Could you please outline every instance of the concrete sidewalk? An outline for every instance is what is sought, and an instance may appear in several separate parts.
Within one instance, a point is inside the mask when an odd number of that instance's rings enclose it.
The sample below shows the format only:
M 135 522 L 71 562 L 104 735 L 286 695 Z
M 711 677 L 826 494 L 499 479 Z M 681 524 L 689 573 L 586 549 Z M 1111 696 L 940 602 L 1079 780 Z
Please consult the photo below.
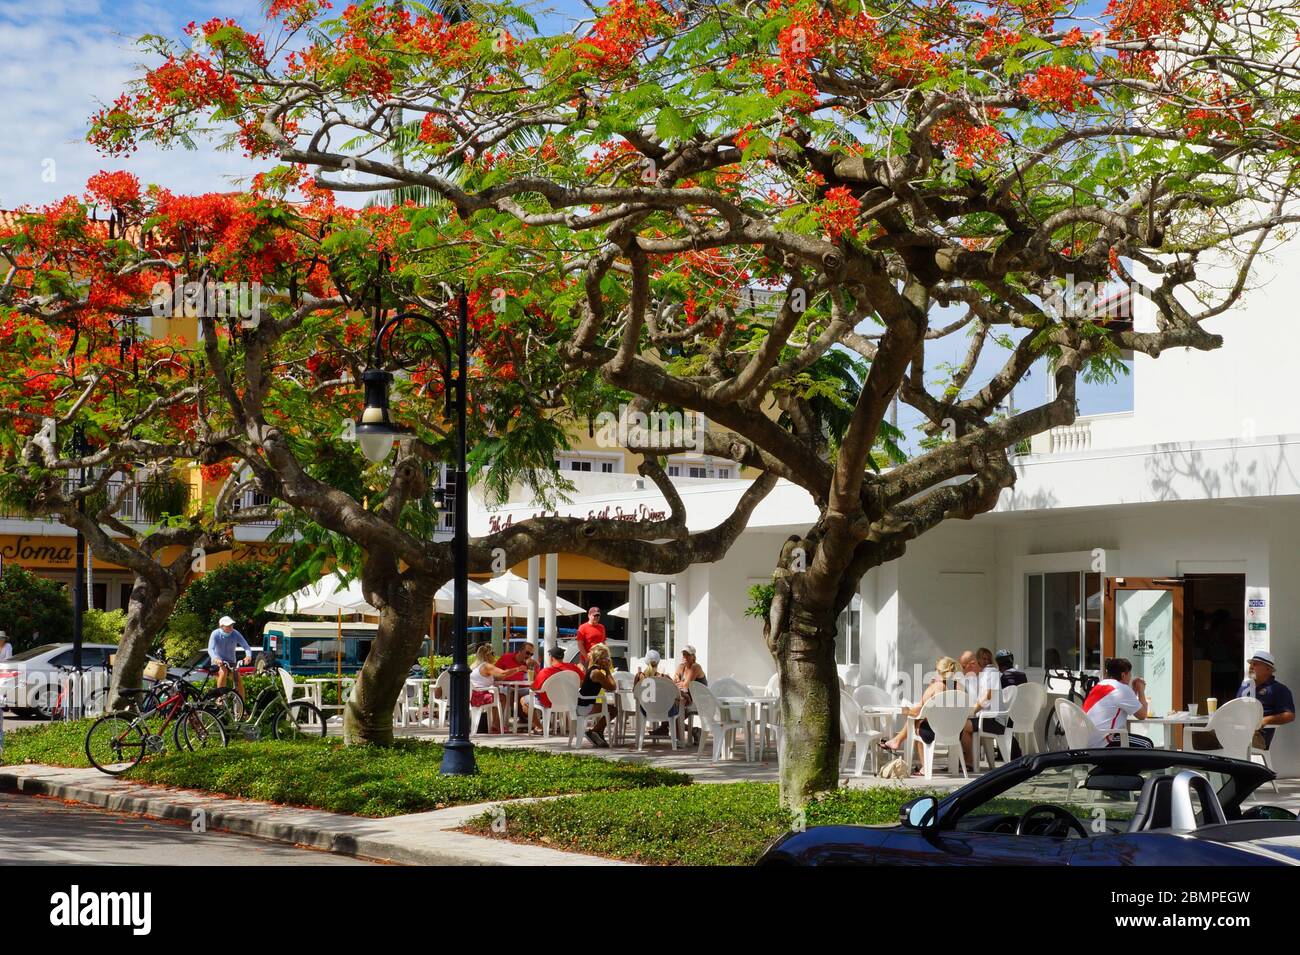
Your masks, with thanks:
M 150 785 L 113 778 L 92 769 L 75 769 L 30 764 L 0 767 L 0 790 L 47 796 L 127 813 L 194 823 L 201 818 L 205 827 L 279 842 L 301 845 L 368 859 L 415 865 L 489 865 L 552 866 L 625 865 L 608 859 L 460 833 L 453 830 L 471 818 L 491 809 L 493 802 L 387 818 L 362 817 L 247 800 L 226 799 L 199 792 Z

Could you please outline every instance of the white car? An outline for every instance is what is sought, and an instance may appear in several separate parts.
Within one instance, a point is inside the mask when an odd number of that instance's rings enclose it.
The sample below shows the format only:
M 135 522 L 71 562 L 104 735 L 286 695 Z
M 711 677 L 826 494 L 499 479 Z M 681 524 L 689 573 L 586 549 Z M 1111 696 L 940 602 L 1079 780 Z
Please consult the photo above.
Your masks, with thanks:
M 52 643 L 31 648 L 0 662 L 0 708 L 9 707 L 21 718 L 39 717 L 49 719 L 59 705 L 64 677 L 73 665 L 73 645 L 69 643 Z M 109 644 L 82 644 L 82 666 L 91 672 L 87 677 L 89 692 L 88 700 L 93 700 L 96 694 L 106 694 L 108 683 L 108 656 L 117 651 L 117 646 Z

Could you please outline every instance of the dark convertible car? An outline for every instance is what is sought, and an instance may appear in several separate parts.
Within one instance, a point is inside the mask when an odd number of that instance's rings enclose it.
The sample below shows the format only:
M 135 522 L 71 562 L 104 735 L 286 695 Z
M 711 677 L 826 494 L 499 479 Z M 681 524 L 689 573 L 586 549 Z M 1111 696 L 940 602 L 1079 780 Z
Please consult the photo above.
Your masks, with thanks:
M 973 781 L 945 797 L 922 796 L 902 806 L 897 826 L 827 825 L 785 835 L 765 852 L 758 865 L 997 865 L 1122 866 L 1300 865 L 1300 820 L 1284 807 L 1242 804 L 1274 775 L 1259 764 L 1213 756 L 1154 749 L 1096 749 L 1052 752 L 1022 757 Z

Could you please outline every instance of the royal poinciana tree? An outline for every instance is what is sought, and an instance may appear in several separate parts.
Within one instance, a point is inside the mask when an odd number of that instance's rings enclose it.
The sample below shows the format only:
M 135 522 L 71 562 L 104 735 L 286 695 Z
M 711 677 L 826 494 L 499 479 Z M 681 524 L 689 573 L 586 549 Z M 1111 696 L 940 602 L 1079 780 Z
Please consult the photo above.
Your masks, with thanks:
M 1203 322 L 1234 307 L 1269 236 L 1288 222 L 1300 123 L 1296 20 L 1284 5 L 1248 0 L 1113 0 L 1106 6 L 1038 0 L 962 3 L 617 1 L 568 33 L 540 34 L 525 16 L 498 4 L 470 4 L 470 20 L 455 24 L 368 2 L 337 12 L 317 0 L 275 0 L 271 27 L 216 20 L 188 31 L 203 43 L 146 41 L 161 61 L 95 119 L 92 138 L 109 153 L 215 133 L 332 191 L 386 195 L 403 186 L 429 197 L 423 248 L 437 248 L 441 277 L 467 281 L 483 296 L 506 287 L 521 351 L 531 361 L 546 352 L 550 382 L 572 376 L 654 408 L 697 410 L 713 422 L 705 450 L 806 489 L 821 511 L 818 521 L 774 556 L 774 592 L 764 629 L 783 682 L 783 796 L 793 804 L 835 782 L 838 698 L 833 655 L 834 623 L 868 569 L 901 556 L 909 541 L 944 521 L 986 512 L 1016 479 L 1008 451 L 1032 435 L 1073 420 L 1078 377 L 1115 375 L 1122 355 L 1219 345 Z M 371 544 L 393 510 L 367 511 L 299 478 L 263 415 L 256 378 L 237 412 L 281 497 L 336 525 Z M 888 410 L 896 399 L 920 411 L 930 435 L 918 451 L 879 469 Z M 419 567 L 441 577 L 443 552 L 405 540 L 366 580 L 408 610 L 386 582 Z M 1149 299 L 1151 318 L 1136 325 L 1059 293 L 1084 282 Z M 1008 413 L 1007 398 L 1033 365 L 1046 361 L 1056 382 L 1052 400 Z M 547 526 L 551 551 L 605 530 Z M 853 369 L 851 387 L 830 384 L 827 366 Z M 511 558 L 543 549 L 520 544 L 531 528 L 510 539 Z M 975 365 L 997 364 L 989 380 L 972 385 Z M 710 549 L 682 548 L 691 559 L 710 559 Z
M 93 177 L 84 194 L 18 215 L 0 234 L 0 259 L 6 276 L 0 294 L 0 347 L 8 358 L 0 372 L 0 496 L 34 515 L 52 517 L 84 535 L 91 553 L 132 573 L 134 579 L 110 689 L 110 707 L 129 702 L 119 691 L 140 686 L 147 652 L 163 629 L 192 572 L 205 568 L 208 556 L 229 549 L 234 525 L 267 516 L 268 508 L 239 508 L 241 485 L 230 476 L 232 448 L 204 425 L 203 407 L 208 386 L 190 343 L 169 333 L 171 297 L 153 296 L 155 282 L 172 289 L 191 259 L 180 232 L 186 224 L 167 212 L 178 199 L 162 191 L 143 196 L 133 175 L 111 172 Z M 192 497 L 190 469 L 201 466 L 209 481 L 227 478 L 217 494 L 204 501 Z M 164 214 L 173 225 L 158 231 L 149 227 L 152 214 Z

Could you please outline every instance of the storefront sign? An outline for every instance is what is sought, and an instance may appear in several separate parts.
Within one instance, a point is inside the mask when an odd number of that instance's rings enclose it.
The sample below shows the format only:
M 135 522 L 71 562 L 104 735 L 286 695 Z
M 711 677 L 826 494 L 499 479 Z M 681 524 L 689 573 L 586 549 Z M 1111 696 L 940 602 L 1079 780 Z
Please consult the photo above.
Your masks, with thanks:
M 75 562 L 75 548 L 72 539 L 53 541 L 49 538 L 22 535 L 11 538 L 0 538 L 0 559 L 16 562 L 20 565 L 53 566 L 73 566 Z
M 640 521 L 660 521 L 666 519 L 667 511 L 653 510 L 644 504 L 638 504 L 633 508 L 625 510 L 623 506 L 615 505 L 608 505 L 602 509 L 588 511 L 584 518 L 580 515 L 562 515 L 567 517 L 591 520 Z M 509 515 L 503 520 L 498 516 L 493 515 L 488 517 L 489 532 L 495 533 L 514 525 L 513 515 Z M 557 514 L 548 515 L 540 511 L 533 514 L 530 519 L 552 516 L 562 516 Z

